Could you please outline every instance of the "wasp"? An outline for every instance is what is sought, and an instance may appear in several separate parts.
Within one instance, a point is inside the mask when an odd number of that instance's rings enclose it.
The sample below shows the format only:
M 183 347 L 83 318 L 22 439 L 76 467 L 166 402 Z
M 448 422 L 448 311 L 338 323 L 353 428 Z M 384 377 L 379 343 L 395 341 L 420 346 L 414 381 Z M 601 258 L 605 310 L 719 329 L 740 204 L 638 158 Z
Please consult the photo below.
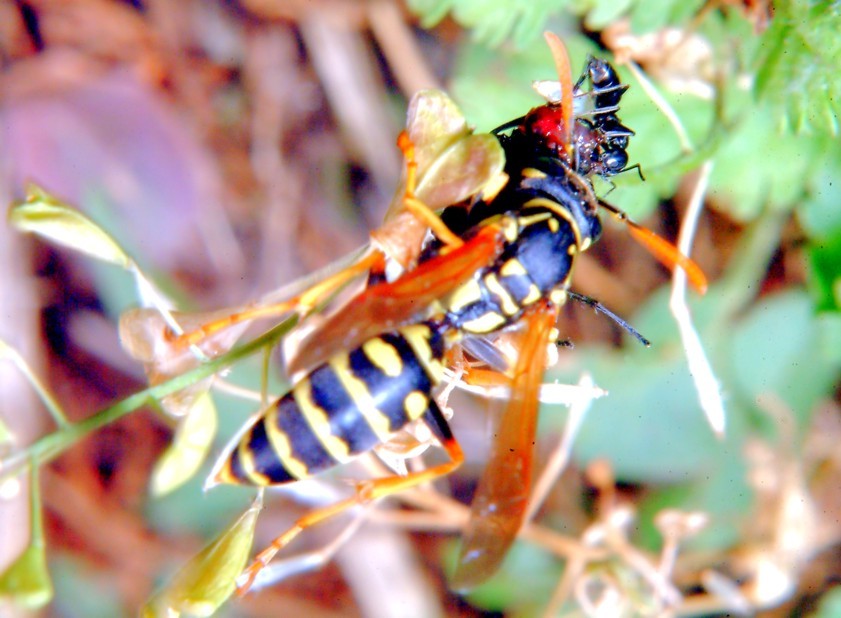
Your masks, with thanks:
M 604 117 L 582 125 L 573 117 L 573 89 L 564 48 L 557 38 L 548 36 L 561 80 L 562 101 L 551 102 L 517 121 L 510 137 L 495 133 L 506 155 L 507 184 L 493 196 L 476 194 L 469 207 L 468 225 L 448 230 L 458 241 L 437 240 L 422 253 L 416 266 L 394 280 L 370 285 L 302 342 L 288 370 L 301 375 L 290 392 L 273 403 L 243 430 L 216 466 L 213 481 L 261 486 L 294 482 L 343 463 L 376 447 L 412 421 L 425 422 L 449 455 L 449 462 L 404 476 L 390 476 L 360 483 L 353 497 L 307 514 L 257 556 L 246 572 L 240 590 L 246 590 L 263 567 L 303 530 L 353 507 L 449 474 L 462 463 L 463 454 L 433 396 L 441 380 L 448 350 L 469 340 L 515 329 L 518 336 L 518 357 L 507 371 L 511 392 L 485 474 L 478 489 L 453 585 L 458 589 L 470 589 L 496 570 L 522 524 L 529 493 L 540 385 L 546 361 L 546 346 L 566 297 L 582 299 L 643 338 L 597 302 L 569 291 L 575 259 L 601 236 L 600 208 L 622 213 L 596 197 L 587 174 L 610 173 L 615 167 L 584 167 L 576 157 L 575 125 L 600 133 L 600 156 L 624 142 L 606 132 L 623 89 L 611 69 L 606 79 L 595 61 L 589 61 L 595 103 Z M 647 230 L 646 241 L 658 238 L 661 258 L 686 268 L 697 281 L 697 266 Z M 414 196 L 412 148 L 404 143 L 408 171 L 407 198 Z M 538 117 L 544 120 L 541 131 L 532 130 Z M 556 119 L 554 128 L 544 121 L 550 114 Z M 643 229 L 626 219 L 632 230 Z
M 262 486 L 293 482 L 347 461 L 381 443 L 412 421 L 424 421 L 451 457 L 447 463 L 405 476 L 376 479 L 359 485 L 353 498 L 307 514 L 258 556 L 247 572 L 245 589 L 273 556 L 304 529 L 354 506 L 448 474 L 462 463 L 463 455 L 432 395 L 441 381 L 445 352 L 466 337 L 488 335 L 515 325 L 524 326 L 518 362 L 511 372 L 512 412 L 504 416 L 516 422 L 516 448 L 503 450 L 516 472 L 512 477 L 530 476 L 530 448 L 536 424 L 538 392 L 541 383 L 549 334 L 557 320 L 557 309 L 564 301 L 576 253 L 590 246 L 601 230 L 588 186 L 577 176 L 552 168 L 527 174 L 530 178 L 496 197 L 508 206 L 502 215 L 489 217 L 463 235 L 462 248 L 432 255 L 398 281 L 373 285 L 318 330 L 316 336 L 304 341 L 292 369 L 315 366 L 283 397 L 266 409 L 246 430 L 216 469 L 214 481 Z M 493 246 L 493 258 L 468 279 L 431 303 L 425 311 L 436 317 L 381 333 L 385 319 L 380 308 L 417 300 L 408 290 L 433 277 L 444 280 L 461 257 Z M 494 482 L 493 497 L 522 494 L 525 507 L 528 482 L 513 494 Z
M 583 300 L 641 338 L 636 332 L 596 301 L 575 294 L 569 288 L 576 256 L 594 244 L 601 232 L 600 207 L 624 218 L 631 232 L 665 262 L 685 268 L 696 283 L 704 277 L 698 268 L 668 243 L 627 219 L 620 211 L 595 196 L 589 176 L 618 173 L 617 165 L 607 165 L 607 153 L 626 147 L 620 135 L 611 133 L 623 87 L 611 71 L 606 79 L 591 60 L 584 79 L 589 80 L 594 109 L 588 117 L 574 115 L 574 90 L 565 49 L 557 37 L 547 36 L 560 80 L 560 97 L 507 125 L 513 131 L 474 135 L 459 126 L 441 143 L 430 139 L 423 122 L 411 125 L 400 141 L 407 169 L 400 209 L 372 236 L 380 244 L 355 263 L 284 302 L 240 310 L 176 338 L 181 345 L 198 343 L 218 331 L 254 318 L 294 310 L 306 315 L 347 282 L 363 273 L 377 273 L 372 282 L 303 340 L 288 369 L 296 378 L 291 391 L 267 407 L 244 429 L 216 465 L 212 481 L 260 486 L 283 484 L 309 477 L 368 451 L 413 421 L 426 423 L 450 457 L 448 462 L 423 471 L 362 482 L 351 498 L 307 514 L 257 556 L 246 572 L 240 590 L 245 591 L 273 556 L 307 528 L 360 504 L 399 492 L 411 486 L 445 476 L 460 465 L 464 456 L 434 398 L 449 349 L 512 330 L 517 338 L 517 358 L 503 369 L 512 394 L 503 414 L 486 473 L 479 486 L 453 586 L 461 590 L 474 586 L 496 570 L 521 526 L 529 494 L 540 385 L 559 309 L 568 297 Z M 414 100 L 410 113 L 432 117 L 449 117 L 444 96 L 426 93 Z M 451 226 L 438 218 L 435 209 L 455 204 L 467 214 L 465 226 Z M 402 275 L 385 277 L 388 258 L 401 265 Z M 578 151 L 593 143 L 586 164 Z M 421 247 L 429 229 L 435 240 Z M 475 142 L 483 148 L 460 147 Z

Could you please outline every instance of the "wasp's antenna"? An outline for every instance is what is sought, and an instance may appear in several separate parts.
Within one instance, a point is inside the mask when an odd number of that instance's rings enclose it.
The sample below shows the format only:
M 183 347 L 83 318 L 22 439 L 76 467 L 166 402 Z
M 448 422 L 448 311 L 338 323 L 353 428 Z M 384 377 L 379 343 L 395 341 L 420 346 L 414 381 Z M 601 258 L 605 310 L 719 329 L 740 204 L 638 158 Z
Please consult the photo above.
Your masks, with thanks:
M 651 343 L 626 321 L 614 313 L 598 301 L 590 297 L 568 290 L 565 293 L 572 299 L 583 303 L 591 307 L 597 312 L 601 313 L 612 320 L 623 329 L 635 338 L 646 347 L 650 347 Z
M 690 258 L 683 254 L 672 244 L 651 231 L 635 222 L 623 211 L 617 207 L 597 197 L 598 204 L 603 208 L 614 214 L 618 219 L 626 224 L 632 237 L 645 248 L 658 260 L 667 267 L 672 268 L 679 266 L 685 271 L 689 280 L 697 291 L 702 295 L 706 293 L 708 287 L 708 283 L 705 275 L 699 266 Z

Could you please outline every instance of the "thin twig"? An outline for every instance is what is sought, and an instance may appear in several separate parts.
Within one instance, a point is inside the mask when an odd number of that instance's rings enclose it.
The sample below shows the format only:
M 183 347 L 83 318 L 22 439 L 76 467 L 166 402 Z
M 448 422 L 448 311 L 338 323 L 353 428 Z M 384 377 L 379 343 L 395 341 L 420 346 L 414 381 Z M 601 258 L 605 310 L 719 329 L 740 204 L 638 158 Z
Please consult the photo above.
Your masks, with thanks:
M 672 126 L 680 143 L 682 151 L 687 154 L 694 151 L 694 147 L 688 134 L 682 124 L 676 112 L 669 103 L 646 76 L 636 63 L 629 61 L 626 65 L 637 80 L 641 87 L 652 101 L 666 118 Z
M 549 618 L 556 616 L 572 593 L 575 584 L 583 573 L 587 564 L 587 559 L 581 555 L 574 555 L 569 560 L 565 566 L 563 574 L 554 590 L 551 598 L 544 611 L 543 616 Z
M 59 428 L 66 427 L 69 423 L 61 406 L 49 390 L 31 369 L 26 361 L 17 351 L 0 339 L 0 360 L 4 357 L 8 358 L 18 369 L 23 375 L 36 393 L 38 397 L 44 405 Z
M 671 311 L 677 323 L 684 348 L 690 373 L 696 387 L 700 404 L 713 430 L 719 437 L 723 436 L 726 428 L 726 418 L 720 384 L 715 376 L 692 320 L 691 314 L 686 301 L 686 288 L 687 278 L 684 269 L 676 268 L 673 275 L 673 282 L 669 305 Z M 702 167 L 685 216 L 678 238 L 678 248 L 685 256 L 689 254 L 712 169 L 712 161 L 707 161 Z
M 572 404 L 568 415 L 567 422 L 560 441 L 547 462 L 543 472 L 535 484 L 525 516 L 523 521 L 530 521 L 536 512 L 542 505 L 551 488 L 556 482 L 570 460 L 572 446 L 587 412 L 592 404 L 593 398 L 585 395 Z M 589 374 L 583 374 L 577 385 L 583 389 L 590 389 L 594 387 L 594 382 Z
M 25 448 L 15 452 L 5 459 L 0 460 L 0 482 L 17 475 L 30 464 L 43 464 L 57 457 L 87 435 L 152 402 L 177 392 L 214 374 L 243 358 L 261 350 L 266 346 L 272 346 L 298 323 L 297 316 L 292 316 L 254 340 L 239 347 L 194 369 L 153 387 L 148 388 L 107 407 L 82 421 L 70 424 L 58 431 L 48 434 Z
M 606 396 L 608 392 L 592 383 L 585 386 L 581 384 L 542 383 L 540 388 L 539 395 L 539 402 L 556 405 L 573 405 L 582 400 L 591 401 Z M 488 386 L 474 385 L 460 380 L 455 382 L 458 389 L 487 399 L 509 400 L 510 396 L 510 389 L 506 386 L 498 385 Z M 445 374 L 445 381 L 452 383 L 454 379 L 454 374 L 446 369 Z
M 368 2 L 368 13 L 371 30 L 391 68 L 404 95 L 409 96 L 423 89 L 440 89 L 441 85 L 429 68 L 429 64 L 423 56 L 411 31 L 402 15 L 398 3 L 389 1 Z
M 213 390 L 230 395 L 245 400 L 259 403 L 263 401 L 263 396 L 261 392 L 256 390 L 240 386 L 217 376 L 212 385 Z

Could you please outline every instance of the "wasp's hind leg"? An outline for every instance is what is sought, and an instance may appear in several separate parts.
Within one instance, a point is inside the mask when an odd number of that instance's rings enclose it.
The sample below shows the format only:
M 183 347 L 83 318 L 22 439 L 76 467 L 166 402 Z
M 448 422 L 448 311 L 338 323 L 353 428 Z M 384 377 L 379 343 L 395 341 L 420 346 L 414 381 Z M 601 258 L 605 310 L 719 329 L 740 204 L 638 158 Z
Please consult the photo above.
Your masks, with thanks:
M 349 498 L 311 512 L 298 519 L 293 526 L 277 538 L 265 549 L 258 553 L 242 575 L 236 592 L 242 596 L 250 589 L 260 571 L 266 567 L 276 554 L 289 544 L 304 530 L 340 514 L 357 505 L 363 505 L 400 492 L 423 483 L 430 482 L 447 475 L 460 466 L 464 458 L 462 450 L 452 434 L 448 425 L 436 403 L 430 399 L 428 409 L 421 418 L 426 422 L 450 457 L 450 461 L 421 471 L 411 473 L 405 476 L 389 476 L 357 483 L 355 495 Z

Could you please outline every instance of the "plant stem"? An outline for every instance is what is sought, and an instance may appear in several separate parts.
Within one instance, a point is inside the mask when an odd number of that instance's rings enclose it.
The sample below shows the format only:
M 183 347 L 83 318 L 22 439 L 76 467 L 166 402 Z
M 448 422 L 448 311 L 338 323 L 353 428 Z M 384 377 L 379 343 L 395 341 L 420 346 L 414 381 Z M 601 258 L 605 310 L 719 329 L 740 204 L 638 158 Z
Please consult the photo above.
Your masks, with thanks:
M 106 408 L 79 422 L 66 424 L 58 430 L 43 437 L 24 449 L 13 454 L 0 462 L 0 482 L 19 473 L 28 465 L 41 465 L 57 457 L 85 436 L 119 419 L 153 401 L 163 398 L 211 376 L 226 367 L 264 348 L 271 347 L 298 323 L 298 318 L 295 314 L 252 341 L 238 347 L 223 355 L 172 379 L 134 394 Z

